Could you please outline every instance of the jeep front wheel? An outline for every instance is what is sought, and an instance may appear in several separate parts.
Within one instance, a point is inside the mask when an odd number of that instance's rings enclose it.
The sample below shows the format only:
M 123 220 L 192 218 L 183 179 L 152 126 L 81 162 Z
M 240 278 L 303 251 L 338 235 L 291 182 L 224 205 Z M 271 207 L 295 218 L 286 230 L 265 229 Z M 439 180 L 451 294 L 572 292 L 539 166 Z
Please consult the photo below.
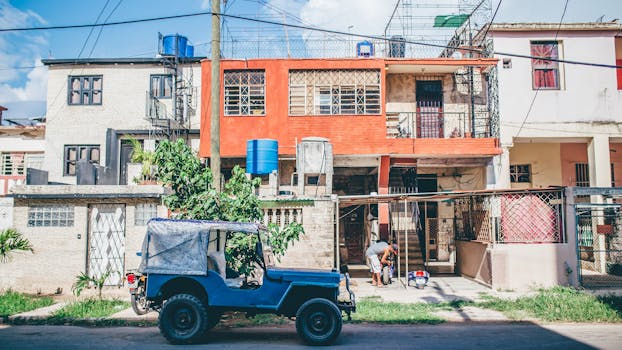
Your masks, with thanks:
M 340 333 L 342 326 L 342 321 L 341 312 L 334 303 L 326 299 L 320 298 L 314 298 L 304 303 L 298 310 L 296 316 L 296 327 L 298 335 L 306 342 L 311 345 L 326 345 L 332 343 Z
M 183 344 L 196 342 L 208 329 L 208 317 L 206 308 L 200 300 L 194 296 L 189 294 L 178 294 L 169 298 L 164 304 L 159 316 L 159 326 L 161 334 L 170 342 L 174 344 Z

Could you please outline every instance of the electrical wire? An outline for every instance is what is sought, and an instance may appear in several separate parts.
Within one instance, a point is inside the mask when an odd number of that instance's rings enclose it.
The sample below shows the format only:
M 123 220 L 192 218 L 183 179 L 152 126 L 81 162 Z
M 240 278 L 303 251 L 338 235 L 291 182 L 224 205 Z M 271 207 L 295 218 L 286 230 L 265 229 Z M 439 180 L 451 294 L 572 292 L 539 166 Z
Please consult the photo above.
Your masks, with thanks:
M 175 19 L 209 15 L 214 15 L 248 21 L 300 29 L 361 38 L 367 39 L 388 40 L 383 36 L 359 34 L 307 26 L 259 19 L 221 13 L 205 12 L 195 13 L 130 20 L 112 22 L 97 24 L 64 25 L 60 26 L 48 26 L 21 28 L 0 28 L 0 32 L 47 30 L 53 30 L 83 28 L 102 26 L 108 26 L 150 22 Z M 570 64 L 607 68 L 622 69 L 622 66 L 569 60 L 563 59 L 548 58 L 504 52 L 494 51 L 492 54 L 511 57 L 542 60 Z M 409 44 L 447 49 L 459 49 L 456 47 L 439 44 L 408 40 L 403 40 L 402 42 Z M 481 54 L 483 50 L 471 48 L 459 48 L 462 50 Z
M 524 126 L 532 110 L 539 92 L 542 88 L 538 86 L 525 116 L 523 119 L 520 127 L 516 134 L 516 137 L 518 137 Z M 562 15 L 559 22 L 557 31 L 556 32 L 554 39 L 554 41 L 556 41 L 564 18 L 566 13 L 569 0 L 566 0 Z

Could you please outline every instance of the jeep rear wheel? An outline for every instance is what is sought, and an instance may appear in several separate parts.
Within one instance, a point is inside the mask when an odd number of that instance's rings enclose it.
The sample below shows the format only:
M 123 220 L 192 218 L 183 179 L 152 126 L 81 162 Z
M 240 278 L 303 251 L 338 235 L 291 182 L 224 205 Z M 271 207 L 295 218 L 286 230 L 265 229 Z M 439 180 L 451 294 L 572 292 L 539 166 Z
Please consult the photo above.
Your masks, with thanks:
M 332 343 L 340 333 L 342 326 L 342 321 L 341 312 L 334 303 L 326 299 L 320 298 L 314 298 L 304 303 L 299 309 L 296 315 L 296 327 L 298 335 L 306 342 L 311 345 L 326 345 Z
M 207 330 L 209 325 L 207 311 L 202 302 L 194 296 L 189 294 L 177 294 L 168 299 L 163 306 L 159 316 L 159 326 L 161 334 L 170 342 L 174 344 L 183 344 L 196 342 Z

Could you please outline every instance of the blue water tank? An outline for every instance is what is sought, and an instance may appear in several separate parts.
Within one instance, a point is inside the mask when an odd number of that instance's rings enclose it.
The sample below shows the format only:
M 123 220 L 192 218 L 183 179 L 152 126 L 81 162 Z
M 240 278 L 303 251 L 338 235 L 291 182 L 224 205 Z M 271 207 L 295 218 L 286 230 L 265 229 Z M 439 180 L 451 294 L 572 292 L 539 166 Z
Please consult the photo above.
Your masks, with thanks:
M 374 46 L 372 42 L 368 41 L 362 41 L 357 43 L 356 48 L 357 46 L 357 56 L 360 57 L 370 57 L 374 56 Z
M 174 56 L 183 57 L 186 55 L 187 37 L 177 34 L 173 35 L 167 35 L 163 37 L 162 42 L 162 55 L 169 56 Z
M 186 46 L 185 57 L 194 57 L 194 46 L 190 45 L 188 45 Z
M 247 140 L 246 172 L 252 174 L 258 175 L 265 174 L 269 174 L 278 169 L 278 141 L 271 139 L 257 139 L 253 140 Z

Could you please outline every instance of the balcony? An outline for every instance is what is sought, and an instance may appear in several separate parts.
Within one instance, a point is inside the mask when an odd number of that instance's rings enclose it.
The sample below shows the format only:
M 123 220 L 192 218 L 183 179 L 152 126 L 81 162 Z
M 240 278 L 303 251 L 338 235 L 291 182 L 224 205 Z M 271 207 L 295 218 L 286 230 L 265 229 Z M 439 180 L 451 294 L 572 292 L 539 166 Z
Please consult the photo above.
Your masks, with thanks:
M 488 111 L 481 111 L 475 115 L 475 118 L 470 118 L 467 112 L 444 112 L 441 108 L 433 107 L 427 108 L 417 108 L 420 110 L 413 112 L 403 112 L 393 113 L 387 112 L 386 117 L 386 122 L 387 138 L 487 138 L 491 137 L 490 120 Z

